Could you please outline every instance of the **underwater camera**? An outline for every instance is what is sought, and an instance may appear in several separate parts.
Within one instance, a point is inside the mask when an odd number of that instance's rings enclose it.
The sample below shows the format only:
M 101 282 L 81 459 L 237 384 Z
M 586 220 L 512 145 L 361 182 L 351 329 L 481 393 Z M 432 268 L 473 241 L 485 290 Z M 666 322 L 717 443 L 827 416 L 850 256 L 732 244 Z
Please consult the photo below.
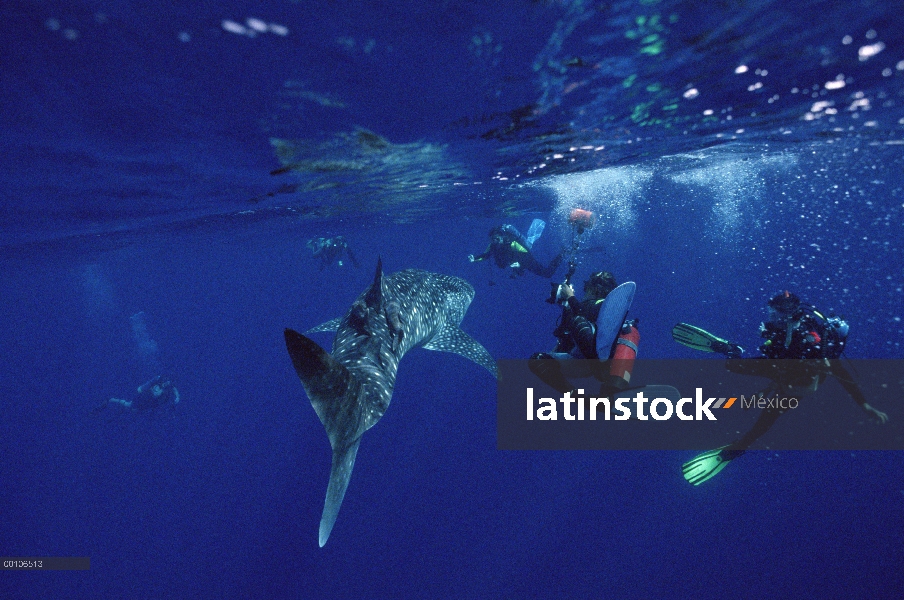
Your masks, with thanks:
M 570 281 L 576 270 L 577 266 L 575 262 L 569 262 L 569 268 L 562 284 L 551 282 L 551 291 L 550 295 L 545 301 L 551 304 L 562 304 L 565 300 L 562 288 L 566 285 L 570 285 Z

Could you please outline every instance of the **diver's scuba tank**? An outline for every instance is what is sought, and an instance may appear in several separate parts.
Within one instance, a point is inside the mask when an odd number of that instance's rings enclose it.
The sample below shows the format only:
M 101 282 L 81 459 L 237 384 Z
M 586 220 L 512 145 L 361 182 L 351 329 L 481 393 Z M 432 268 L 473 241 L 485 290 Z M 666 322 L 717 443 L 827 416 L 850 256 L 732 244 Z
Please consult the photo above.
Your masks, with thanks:
M 840 358 L 845 348 L 849 330 L 849 324 L 844 318 L 833 313 L 827 317 L 812 305 L 806 304 L 800 304 L 805 313 L 816 319 L 817 328 L 805 334 L 805 340 L 810 344 L 820 348 L 822 358 L 835 359 Z
M 611 384 L 620 389 L 627 388 L 630 381 L 635 360 L 637 355 L 640 336 L 637 326 L 639 320 L 634 319 L 625 321 L 615 343 L 609 372 Z

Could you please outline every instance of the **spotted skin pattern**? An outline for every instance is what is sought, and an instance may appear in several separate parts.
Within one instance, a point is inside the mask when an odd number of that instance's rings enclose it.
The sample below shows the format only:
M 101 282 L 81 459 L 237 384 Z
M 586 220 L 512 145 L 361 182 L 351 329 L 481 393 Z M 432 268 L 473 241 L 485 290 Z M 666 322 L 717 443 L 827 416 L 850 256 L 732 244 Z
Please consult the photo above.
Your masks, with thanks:
M 406 352 L 417 347 L 460 354 L 483 366 L 496 377 L 496 364 L 485 348 L 458 327 L 474 296 L 473 286 L 459 278 L 411 268 L 385 277 L 378 261 L 374 283 L 358 297 L 344 317 L 327 322 L 305 333 L 336 330 L 331 354 L 327 353 L 309 338 L 290 329 L 285 332 L 287 348 L 308 395 L 329 436 L 333 452 L 333 463 L 320 529 L 320 547 L 327 542 L 349 482 L 361 436 L 383 416 L 391 400 L 399 362 Z

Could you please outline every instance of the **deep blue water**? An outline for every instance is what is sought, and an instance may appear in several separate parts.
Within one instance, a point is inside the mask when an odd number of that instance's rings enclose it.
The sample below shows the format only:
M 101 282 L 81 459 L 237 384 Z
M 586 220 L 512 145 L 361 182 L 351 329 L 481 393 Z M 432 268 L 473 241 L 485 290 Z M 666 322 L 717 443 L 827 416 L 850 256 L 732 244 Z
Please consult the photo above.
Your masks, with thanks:
M 901 597 L 904 559 L 904 458 L 899 452 L 751 452 L 704 485 L 692 488 L 680 475 L 690 452 L 497 452 L 495 382 L 485 370 L 459 356 L 417 349 L 405 356 L 389 411 L 364 438 L 347 496 L 328 544 L 318 549 L 317 532 L 329 470 L 330 445 L 287 357 L 282 330 L 304 330 L 342 314 L 371 280 L 378 256 L 388 272 L 414 267 L 466 278 L 477 292 L 462 326 L 497 358 L 523 358 L 552 346 L 557 310 L 544 302 L 550 283 L 530 274 L 517 279 L 465 257 L 485 249 L 489 228 L 506 221 L 524 230 L 535 217 L 550 223 L 535 251 L 546 262 L 571 239 L 565 216 L 576 206 L 597 211 L 576 278 L 604 268 L 639 285 L 632 312 L 641 319 L 642 357 L 695 357 L 668 334 L 678 320 L 699 324 L 754 349 L 766 299 L 782 288 L 848 318 L 850 358 L 904 358 L 902 227 L 904 212 L 904 35 L 899 4 L 884 2 L 526 2 L 230 2 L 173 8 L 130 2 L 12 2 L 0 7 L 0 349 L 0 453 L 0 556 L 91 556 L 90 572 L 1 573 L 3 598 L 202 597 L 392 598 Z M 111 396 L 123 397 L 161 370 L 171 375 L 181 394 L 180 405 L 142 413 L 91 410 Z M 314 236 L 342 234 L 362 264 L 321 269 L 304 243 Z M 141 312 L 155 347 L 137 345 L 130 318 Z M 904 419 L 901 404 L 881 407 L 894 420 Z M 852 401 L 850 420 L 865 420 Z

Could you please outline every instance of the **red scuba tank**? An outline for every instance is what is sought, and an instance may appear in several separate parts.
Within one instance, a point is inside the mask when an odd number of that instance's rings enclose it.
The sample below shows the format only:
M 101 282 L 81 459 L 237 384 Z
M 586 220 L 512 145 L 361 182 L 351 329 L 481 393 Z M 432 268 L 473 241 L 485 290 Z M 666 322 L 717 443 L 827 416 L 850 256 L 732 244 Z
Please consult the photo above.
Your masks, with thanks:
M 640 335 L 636 326 L 632 323 L 626 323 L 623 327 L 616 341 L 615 348 L 612 358 L 609 372 L 611 376 L 621 378 L 627 385 L 630 381 L 635 359 L 637 355 Z

